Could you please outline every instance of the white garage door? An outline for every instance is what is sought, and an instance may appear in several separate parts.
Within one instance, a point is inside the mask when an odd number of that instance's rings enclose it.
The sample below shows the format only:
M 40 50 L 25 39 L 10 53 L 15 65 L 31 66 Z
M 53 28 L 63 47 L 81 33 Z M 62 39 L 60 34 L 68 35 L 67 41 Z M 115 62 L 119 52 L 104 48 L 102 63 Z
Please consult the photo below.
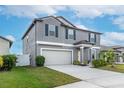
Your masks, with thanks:
M 42 50 L 42 54 L 45 58 L 45 65 L 60 65 L 61 64 L 62 65 L 67 64 L 71 64 L 72 62 L 72 51 L 69 51 L 65 50 L 67 51 L 63 50 Z

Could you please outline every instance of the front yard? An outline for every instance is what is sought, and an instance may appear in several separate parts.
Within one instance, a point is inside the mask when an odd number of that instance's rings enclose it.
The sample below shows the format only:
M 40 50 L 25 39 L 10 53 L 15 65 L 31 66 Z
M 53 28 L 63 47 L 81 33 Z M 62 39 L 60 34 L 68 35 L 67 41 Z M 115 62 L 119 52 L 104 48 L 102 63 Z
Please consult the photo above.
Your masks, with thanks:
M 53 70 L 46 67 L 15 67 L 17 68 L 13 68 L 12 71 L 4 72 L 0 72 L 0 88 L 50 88 L 66 84 L 70 83 L 74 83 L 75 82 L 80 81 L 80 79 L 78 79 L 69 75 Z
M 124 64 L 117 64 L 115 65 L 113 66 L 115 67 L 111 67 L 111 65 L 109 65 L 102 67 L 98 68 L 100 69 L 112 71 L 123 73 L 124 73 Z

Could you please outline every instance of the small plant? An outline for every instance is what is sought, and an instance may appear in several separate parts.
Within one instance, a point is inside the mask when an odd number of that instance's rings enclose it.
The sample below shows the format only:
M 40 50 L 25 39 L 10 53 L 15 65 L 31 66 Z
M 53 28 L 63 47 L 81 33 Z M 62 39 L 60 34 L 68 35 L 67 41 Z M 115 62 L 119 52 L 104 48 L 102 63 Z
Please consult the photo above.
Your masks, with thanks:
M 92 63 L 93 67 L 97 68 L 100 67 L 108 65 L 106 64 L 108 63 L 103 60 L 99 59 L 97 60 L 93 60 Z
M 1 55 L 0 58 L 0 69 L 2 67 L 4 62 L 3 63 L 3 59 Z
M 80 61 L 76 60 L 72 63 L 75 65 L 80 65 L 81 64 Z
M 39 66 L 44 66 L 45 61 L 45 57 L 43 56 L 37 56 L 35 60 L 36 61 L 36 65 Z

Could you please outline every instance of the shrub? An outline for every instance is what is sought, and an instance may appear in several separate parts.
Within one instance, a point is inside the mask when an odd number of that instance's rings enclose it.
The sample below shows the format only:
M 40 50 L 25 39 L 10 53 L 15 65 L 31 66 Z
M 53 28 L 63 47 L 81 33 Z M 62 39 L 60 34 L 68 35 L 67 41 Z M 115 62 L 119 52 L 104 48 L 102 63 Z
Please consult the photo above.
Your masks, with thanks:
M 93 67 L 97 68 L 100 67 L 108 65 L 106 64 L 108 63 L 103 60 L 99 59 L 100 60 L 93 60 L 92 63 Z
M 76 60 L 72 63 L 75 65 L 80 65 L 81 64 L 80 61 Z
M 2 55 L 4 63 L 2 69 L 5 70 L 9 71 L 15 66 L 17 57 L 14 55 L 4 55 L 3 57 Z
M 43 56 L 37 56 L 35 60 L 36 61 L 36 65 L 39 66 L 44 66 L 45 61 L 45 57 Z
M 0 69 L 2 67 L 4 62 L 3 63 L 3 59 L 1 55 L 0 58 Z

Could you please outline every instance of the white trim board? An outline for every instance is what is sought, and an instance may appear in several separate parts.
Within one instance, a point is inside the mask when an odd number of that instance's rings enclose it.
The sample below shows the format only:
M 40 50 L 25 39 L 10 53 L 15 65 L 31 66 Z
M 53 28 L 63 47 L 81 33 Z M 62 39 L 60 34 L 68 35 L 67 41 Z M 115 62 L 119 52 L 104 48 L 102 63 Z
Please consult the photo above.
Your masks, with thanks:
M 36 41 L 37 44 L 49 45 L 56 46 L 60 46 L 73 47 L 87 47 L 99 49 L 101 48 L 99 46 L 95 46 L 86 44 L 82 44 L 76 45 L 70 44 L 60 43 L 52 42 L 40 41 Z
M 42 55 L 43 55 L 42 51 L 45 50 L 50 50 L 63 51 L 71 51 L 72 53 L 72 63 L 71 61 L 72 65 L 74 60 L 73 59 L 73 49 L 61 49 L 49 48 L 41 48 L 40 53 Z
M 49 45 L 53 45 L 62 46 L 73 47 L 75 46 L 71 44 L 59 43 L 52 42 L 40 41 L 35 42 L 38 44 Z

